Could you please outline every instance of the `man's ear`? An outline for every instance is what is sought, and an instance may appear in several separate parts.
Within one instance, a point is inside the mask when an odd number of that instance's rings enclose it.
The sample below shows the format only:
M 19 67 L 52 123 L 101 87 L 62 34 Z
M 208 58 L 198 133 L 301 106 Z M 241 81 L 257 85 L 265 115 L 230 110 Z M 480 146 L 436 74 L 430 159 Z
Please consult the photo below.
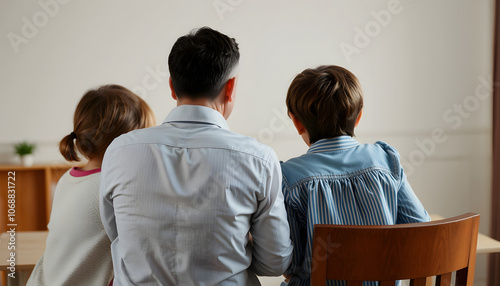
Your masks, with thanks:
M 361 109 L 356 120 L 355 126 L 356 128 L 359 123 L 361 119 L 363 112 L 363 110 Z
M 171 77 L 169 77 L 169 84 L 171 91 L 171 95 L 174 100 L 177 100 L 177 96 L 173 87 L 173 85 Z
M 226 82 L 224 93 L 225 100 L 226 102 L 230 102 L 234 101 L 236 92 L 236 85 L 237 77 L 233 77 Z
M 301 135 L 306 132 L 306 130 L 304 126 L 293 114 L 289 112 L 289 114 L 295 127 L 298 132 L 299 135 Z

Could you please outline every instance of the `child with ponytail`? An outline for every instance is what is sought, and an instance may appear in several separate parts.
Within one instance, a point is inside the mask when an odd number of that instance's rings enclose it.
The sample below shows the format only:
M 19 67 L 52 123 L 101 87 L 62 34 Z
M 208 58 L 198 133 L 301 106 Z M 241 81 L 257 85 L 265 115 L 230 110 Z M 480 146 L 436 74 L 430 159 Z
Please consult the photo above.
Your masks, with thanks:
M 110 241 L 104 229 L 100 218 L 99 204 L 100 166 L 106 149 L 113 139 L 120 135 L 136 129 L 149 127 L 155 124 L 153 112 L 143 100 L 131 91 L 119 85 L 105 85 L 93 90 L 87 91 L 81 99 L 75 111 L 73 131 L 62 139 L 59 145 L 59 150 L 67 161 L 80 161 L 79 153 L 89 161 L 81 168 L 74 167 L 64 174 L 59 181 L 55 191 L 50 221 L 48 225 L 49 233 L 47 238 L 45 252 L 36 265 L 26 285 L 109 285 L 113 276 L 110 246 Z

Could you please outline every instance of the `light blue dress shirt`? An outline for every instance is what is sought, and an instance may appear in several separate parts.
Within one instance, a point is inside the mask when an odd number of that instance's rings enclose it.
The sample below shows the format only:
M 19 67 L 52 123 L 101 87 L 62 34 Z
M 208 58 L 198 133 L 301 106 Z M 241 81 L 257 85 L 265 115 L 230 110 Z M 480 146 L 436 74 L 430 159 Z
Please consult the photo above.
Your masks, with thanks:
M 281 275 L 291 262 L 292 248 L 281 187 L 281 169 L 275 153 L 272 149 L 251 138 L 231 132 L 221 114 L 210 108 L 191 105 L 183 105 L 173 109 L 161 126 L 134 131 L 116 138 L 106 151 L 102 167 L 102 182 L 100 191 L 101 215 L 105 229 L 112 242 L 111 246 L 116 285 L 260 285 L 256 275 L 269 276 Z M 253 237 L 253 245 L 249 240 L 249 232 Z
M 401 166 L 398 152 L 392 147 L 381 141 L 374 144 L 361 144 L 349 136 L 340 136 L 330 139 L 322 139 L 312 144 L 307 153 L 282 164 L 283 180 L 283 189 L 292 239 L 294 245 L 293 258 L 287 273 L 294 276 L 288 285 L 310 285 L 311 261 L 313 230 L 314 224 L 367 225 L 389 225 L 430 221 L 429 216 L 411 188 Z M 327 285 L 344 285 L 344 281 L 328 281 Z M 376 285 L 373 281 L 363 285 Z

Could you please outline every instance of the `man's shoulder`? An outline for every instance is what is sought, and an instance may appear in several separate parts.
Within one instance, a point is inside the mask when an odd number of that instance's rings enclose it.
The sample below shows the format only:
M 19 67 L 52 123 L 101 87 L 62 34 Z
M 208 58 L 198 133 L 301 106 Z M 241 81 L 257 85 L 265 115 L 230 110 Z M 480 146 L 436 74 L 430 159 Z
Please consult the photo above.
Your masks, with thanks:
M 218 144 L 222 147 L 233 152 L 238 152 L 260 158 L 265 160 L 276 159 L 276 155 L 273 149 L 269 146 L 261 142 L 254 138 L 238 133 L 225 129 L 220 129 L 219 132 L 220 132 L 219 136 L 214 137 L 214 143 Z
M 153 127 L 133 130 L 127 133 L 122 134 L 114 139 L 107 149 L 108 150 L 118 149 L 125 146 L 145 144 L 149 142 L 155 142 L 155 137 L 156 137 L 162 134 L 159 130 L 160 126 Z
M 145 145 L 163 145 L 167 147 L 178 148 L 217 149 L 229 152 L 236 152 L 256 157 L 265 160 L 269 160 L 276 156 L 274 150 L 268 146 L 251 137 L 237 133 L 227 129 L 217 128 L 203 129 L 191 132 L 186 130 L 177 130 L 171 126 L 165 125 L 159 125 L 159 126 L 131 131 L 116 138 L 108 148 L 109 151 L 124 148 L 122 147 L 133 148 L 141 148 Z

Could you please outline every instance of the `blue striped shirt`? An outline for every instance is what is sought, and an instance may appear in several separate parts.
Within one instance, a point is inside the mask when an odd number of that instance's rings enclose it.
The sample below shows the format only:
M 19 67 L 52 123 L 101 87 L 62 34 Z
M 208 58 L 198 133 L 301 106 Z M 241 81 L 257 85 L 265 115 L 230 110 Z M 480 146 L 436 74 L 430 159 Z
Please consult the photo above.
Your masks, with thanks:
M 315 224 L 368 225 L 387 225 L 430 221 L 429 216 L 411 188 L 401 166 L 398 153 L 394 148 L 383 142 L 372 144 L 361 144 L 349 136 L 340 136 L 335 138 L 319 140 L 311 146 L 306 154 L 282 163 L 283 183 L 283 191 L 294 249 L 292 262 L 286 273 L 293 276 L 288 285 L 310 285 L 313 228 Z M 340 281 L 328 281 L 328 285 L 345 285 Z M 373 281 L 363 285 L 376 285 Z

